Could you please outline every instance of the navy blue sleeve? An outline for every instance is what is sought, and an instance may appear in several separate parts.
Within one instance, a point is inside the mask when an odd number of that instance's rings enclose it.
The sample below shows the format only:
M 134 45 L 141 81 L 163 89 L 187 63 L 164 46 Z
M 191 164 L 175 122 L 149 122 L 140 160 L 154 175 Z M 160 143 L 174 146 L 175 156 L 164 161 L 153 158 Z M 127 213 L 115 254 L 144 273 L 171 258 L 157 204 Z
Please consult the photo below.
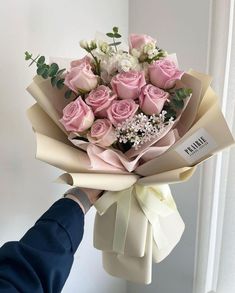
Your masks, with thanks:
M 23 237 L 19 242 L 9 242 L 3 245 L 0 249 L 0 293 L 4 292 L 11 293 L 15 292 L 32 293 L 56 293 L 61 291 L 68 276 L 73 262 L 73 256 L 83 237 L 84 221 L 84 215 L 79 205 L 71 199 L 63 198 L 54 203 L 52 206 Z

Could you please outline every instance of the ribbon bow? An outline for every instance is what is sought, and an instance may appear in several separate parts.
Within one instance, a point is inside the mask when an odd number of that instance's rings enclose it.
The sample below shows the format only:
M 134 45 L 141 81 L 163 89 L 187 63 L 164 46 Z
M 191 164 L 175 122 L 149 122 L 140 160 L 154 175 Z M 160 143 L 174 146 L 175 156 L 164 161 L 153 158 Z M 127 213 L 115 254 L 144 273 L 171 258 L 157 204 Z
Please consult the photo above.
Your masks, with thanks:
M 165 184 L 147 186 L 136 184 L 128 188 L 118 192 L 109 191 L 105 192 L 101 198 L 95 203 L 95 206 L 99 215 L 103 215 L 115 202 L 117 205 L 116 218 L 114 230 L 113 251 L 120 254 L 124 254 L 125 243 L 127 234 L 131 205 L 131 198 L 135 196 L 143 212 L 152 226 L 153 239 L 160 250 L 169 245 L 168 239 L 164 232 L 160 219 L 163 217 L 167 217 L 178 210 L 175 203 L 170 190 L 169 185 Z

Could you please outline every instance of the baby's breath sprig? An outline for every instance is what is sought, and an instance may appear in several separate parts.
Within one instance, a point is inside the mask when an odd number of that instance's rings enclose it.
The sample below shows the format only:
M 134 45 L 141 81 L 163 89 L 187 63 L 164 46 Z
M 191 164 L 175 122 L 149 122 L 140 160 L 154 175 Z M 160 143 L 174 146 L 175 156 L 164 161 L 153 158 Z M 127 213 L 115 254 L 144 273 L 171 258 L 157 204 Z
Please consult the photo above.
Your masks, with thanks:
M 117 139 L 119 144 L 125 149 L 125 146 L 129 146 L 127 150 L 133 147 L 137 150 L 140 146 L 147 142 L 153 140 L 151 139 L 156 138 L 161 135 L 169 124 L 173 123 L 173 117 L 166 119 L 166 111 L 162 111 L 159 115 L 155 115 L 148 116 L 142 113 L 137 114 L 132 118 L 130 118 L 118 125 L 115 130 Z

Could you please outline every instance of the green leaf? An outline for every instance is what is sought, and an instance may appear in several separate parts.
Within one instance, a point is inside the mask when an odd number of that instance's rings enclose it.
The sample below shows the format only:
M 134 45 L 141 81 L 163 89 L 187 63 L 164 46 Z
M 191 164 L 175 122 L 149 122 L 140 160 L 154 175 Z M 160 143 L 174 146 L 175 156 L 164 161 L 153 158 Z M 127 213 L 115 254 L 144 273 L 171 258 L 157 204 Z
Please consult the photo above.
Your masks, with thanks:
M 37 68 L 37 74 L 42 76 L 47 70 L 46 66 L 41 66 Z
M 107 33 L 106 35 L 109 37 L 113 38 L 114 36 L 114 34 L 112 33 Z
M 176 111 L 168 104 L 169 105 L 165 105 L 163 109 L 163 110 L 167 112 L 165 115 L 166 120 L 168 120 L 172 117 L 175 118 L 176 116 Z
M 173 99 L 172 101 L 175 107 L 179 109 L 182 109 L 184 105 L 184 101 L 182 100 Z
M 72 91 L 73 90 L 68 90 L 64 93 L 66 94 L 64 95 L 66 99 L 69 99 L 71 97 Z
M 116 38 L 121 38 L 122 37 L 119 33 L 115 33 L 114 36 Z
M 54 88 L 56 85 L 57 81 L 57 77 L 55 76 L 51 78 L 51 84 Z
M 49 68 L 49 69 L 48 73 L 50 77 L 51 77 L 55 76 L 59 69 L 59 67 L 56 63 L 52 63 Z
M 59 79 L 56 83 L 56 85 L 58 89 L 62 89 L 64 85 L 64 79 Z
M 118 27 L 114 26 L 116 27 L 113 27 L 113 31 L 114 33 L 118 33 Z
M 30 53 L 26 51 L 25 54 L 25 60 L 30 60 L 32 58 L 32 54 L 30 54 Z
M 116 42 L 109 44 L 109 46 L 117 46 L 121 44 L 121 42 Z
M 41 76 L 45 79 L 47 79 L 49 77 L 48 70 L 46 67 L 42 75 Z
M 40 57 L 37 61 L 37 66 L 39 66 L 43 64 L 44 64 L 45 61 L 45 57 L 44 56 L 40 56 Z
M 192 93 L 192 89 L 190 88 L 185 88 L 185 92 L 187 96 L 190 96 Z
M 58 76 L 62 74 L 66 71 L 65 67 L 64 69 L 60 69 L 57 73 L 57 77 Z

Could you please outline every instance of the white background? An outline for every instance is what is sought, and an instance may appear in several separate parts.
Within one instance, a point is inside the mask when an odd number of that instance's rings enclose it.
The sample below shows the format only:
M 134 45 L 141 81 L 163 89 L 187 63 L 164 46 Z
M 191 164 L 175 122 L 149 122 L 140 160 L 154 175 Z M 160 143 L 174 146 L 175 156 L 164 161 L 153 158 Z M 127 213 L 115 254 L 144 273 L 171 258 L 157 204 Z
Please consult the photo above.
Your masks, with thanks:
M 0 106 L 0 231 L 0 241 L 2 245 L 6 241 L 19 239 L 23 234 L 52 203 L 61 196 L 67 187 L 52 183 L 60 173 L 58 170 L 34 159 L 36 147 L 35 138 L 25 114 L 26 110 L 34 101 L 25 90 L 35 73 L 35 68 L 28 68 L 24 58 L 24 51 L 28 50 L 36 54 L 40 53 L 48 56 L 79 57 L 82 52 L 79 47 L 79 39 L 92 38 L 96 30 L 107 32 L 115 23 L 119 25 L 123 34 L 127 37 L 128 21 L 128 3 L 124 0 L 81 1 L 73 0 L 66 1 L 58 0 L 8 0 L 1 1 L 0 16 L 0 87 L 1 91 Z M 73 268 L 70 276 L 63 291 L 67 293 L 77 292 L 86 293 L 123 293 L 127 290 L 125 281 L 110 277 L 104 272 L 101 262 L 101 254 L 92 247 L 92 235 L 94 210 L 86 218 L 86 223 L 84 239 L 76 255 Z
M 179 1 L 169 0 L 98 0 L 89 1 L 81 0 L 71 0 L 67 1 L 57 0 L 8 0 L 1 3 L 0 16 L 0 88 L 1 92 L 0 107 L 0 182 L 1 186 L 0 201 L 0 245 L 9 240 L 18 240 L 23 234 L 51 204 L 62 195 L 66 187 L 57 185 L 51 182 L 60 174 L 58 170 L 34 159 L 35 147 L 35 140 L 28 121 L 25 115 L 25 111 L 33 102 L 32 98 L 25 92 L 25 87 L 29 84 L 34 73 L 34 69 L 28 68 L 23 55 L 25 50 L 50 56 L 74 57 L 81 56 L 81 51 L 78 44 L 80 39 L 91 38 L 96 30 L 106 32 L 114 25 L 118 25 L 125 38 L 128 31 L 149 34 L 158 39 L 159 46 L 170 52 L 177 52 L 180 67 L 184 69 L 193 68 L 199 71 L 206 71 L 208 67 L 208 40 L 210 12 L 209 8 L 211 0 L 183 0 Z M 92 230 L 94 211 L 90 212 L 86 217 L 86 225 L 84 239 L 76 255 L 72 271 L 63 292 L 100 293 L 191 293 L 193 285 L 195 245 L 199 187 L 199 170 L 191 180 L 184 184 L 176 185 L 172 187 L 177 205 L 186 225 L 186 229 L 180 243 L 168 258 L 153 268 L 153 283 L 147 287 L 130 283 L 109 276 L 102 270 L 101 254 L 92 247 Z M 228 247 L 224 246 L 223 251 L 225 257 Z

